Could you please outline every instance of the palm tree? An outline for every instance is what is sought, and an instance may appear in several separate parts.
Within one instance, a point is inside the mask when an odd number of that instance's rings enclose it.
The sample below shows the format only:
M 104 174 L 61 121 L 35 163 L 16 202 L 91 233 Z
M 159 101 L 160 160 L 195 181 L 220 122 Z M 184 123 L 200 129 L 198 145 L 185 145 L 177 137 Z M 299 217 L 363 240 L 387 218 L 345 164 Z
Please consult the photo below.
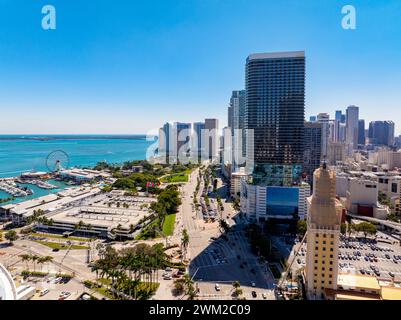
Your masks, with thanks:
M 43 257 L 38 257 L 37 262 L 40 266 L 40 271 L 42 271 L 42 266 L 45 262 L 46 259 Z
M 74 226 L 74 229 L 77 231 L 82 231 L 82 230 L 85 225 L 85 223 L 81 220 L 80 220 L 77 225 Z
M 28 263 L 31 259 L 33 257 L 29 254 L 23 254 L 18 256 L 23 260 L 21 261 L 26 262 L 26 268 L 28 271 Z
M 182 249 L 183 253 L 182 257 L 184 257 L 186 254 L 187 249 L 189 242 L 189 235 L 187 229 L 183 229 L 182 233 L 181 242 Z
M 45 256 L 40 259 L 42 264 L 44 264 L 49 263 L 53 261 L 53 257 L 51 256 Z
M 32 254 L 31 259 L 33 262 L 34 267 L 34 271 L 36 271 L 36 263 L 40 257 L 37 255 L 33 255 Z
M 237 298 L 238 297 L 241 295 L 242 295 L 243 291 L 240 287 L 240 282 L 238 281 L 234 281 L 232 285 L 234 290 L 234 294 Z

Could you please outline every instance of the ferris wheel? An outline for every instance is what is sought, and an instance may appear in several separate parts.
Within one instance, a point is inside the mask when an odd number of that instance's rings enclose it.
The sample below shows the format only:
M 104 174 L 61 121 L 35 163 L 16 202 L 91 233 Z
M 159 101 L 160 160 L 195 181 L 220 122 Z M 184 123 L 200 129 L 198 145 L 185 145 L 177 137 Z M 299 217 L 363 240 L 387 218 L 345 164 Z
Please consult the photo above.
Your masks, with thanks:
M 55 150 L 48 155 L 46 159 L 46 165 L 47 169 L 51 172 L 57 172 L 68 168 L 70 163 L 69 157 L 67 153 L 61 150 Z

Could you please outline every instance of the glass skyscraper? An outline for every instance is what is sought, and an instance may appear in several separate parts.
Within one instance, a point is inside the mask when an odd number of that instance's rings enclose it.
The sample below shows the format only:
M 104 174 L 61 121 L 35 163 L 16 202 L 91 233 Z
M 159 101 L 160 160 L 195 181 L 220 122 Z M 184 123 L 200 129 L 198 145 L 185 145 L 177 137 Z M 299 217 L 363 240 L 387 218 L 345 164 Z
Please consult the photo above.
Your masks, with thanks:
M 293 52 L 271 53 L 251 54 L 246 60 L 246 90 L 245 127 L 247 139 L 247 156 L 253 164 L 253 181 L 257 184 L 280 186 L 294 185 L 300 179 L 302 171 L 303 155 L 305 99 L 305 55 L 303 51 Z

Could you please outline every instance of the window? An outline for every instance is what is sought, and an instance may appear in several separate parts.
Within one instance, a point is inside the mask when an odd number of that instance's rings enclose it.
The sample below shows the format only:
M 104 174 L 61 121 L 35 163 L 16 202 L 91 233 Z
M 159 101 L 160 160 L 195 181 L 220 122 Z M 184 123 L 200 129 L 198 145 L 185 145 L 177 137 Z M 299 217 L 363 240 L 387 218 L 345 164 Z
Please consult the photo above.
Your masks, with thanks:
M 325 267 L 322 267 L 322 271 L 325 271 Z
M 334 255 L 330 254 L 330 258 L 333 258 L 333 256 Z
M 332 241 L 329 243 L 332 245 L 334 245 L 334 242 Z
M 315 265 L 314 269 L 317 270 L 317 267 Z
M 318 247 L 315 247 L 315 250 L 318 250 Z
M 323 251 L 326 251 L 326 247 L 323 247 Z
M 326 244 L 326 241 L 323 241 L 323 244 Z
M 333 252 L 335 250 L 332 248 L 330 248 L 330 251 Z
M 332 283 L 332 281 L 329 281 L 330 286 Z
M 333 271 L 333 268 L 329 268 L 330 271 Z
M 326 238 L 326 234 L 323 234 L 323 238 Z
M 332 233 L 330 237 L 333 239 L 334 237 L 334 235 Z
M 315 260 L 315 263 L 318 263 L 318 260 Z

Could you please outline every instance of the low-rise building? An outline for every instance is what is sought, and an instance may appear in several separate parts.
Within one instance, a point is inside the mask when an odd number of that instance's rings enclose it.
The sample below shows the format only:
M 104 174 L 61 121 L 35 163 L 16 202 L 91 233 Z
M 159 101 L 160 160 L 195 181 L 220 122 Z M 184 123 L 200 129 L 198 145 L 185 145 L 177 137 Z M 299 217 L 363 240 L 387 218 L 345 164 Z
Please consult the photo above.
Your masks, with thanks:
M 232 197 L 236 197 L 240 196 L 241 186 L 241 181 L 243 180 L 248 181 L 250 176 L 250 175 L 245 172 L 245 168 L 240 168 L 240 171 L 231 173 L 230 188 L 230 193 Z
M 354 177 L 349 179 L 349 184 L 348 189 L 346 194 L 346 198 L 345 205 L 348 212 L 355 214 L 382 219 L 385 219 L 389 213 L 389 208 L 378 203 L 378 187 L 377 182 Z
M 241 182 L 241 212 L 243 212 L 250 221 L 264 222 L 268 219 L 272 219 L 291 220 L 295 217 L 302 219 L 305 219 L 307 211 L 306 199 L 310 196 L 310 185 L 304 182 L 296 186 L 287 187 L 265 186 L 256 185 L 249 183 L 242 179 Z

